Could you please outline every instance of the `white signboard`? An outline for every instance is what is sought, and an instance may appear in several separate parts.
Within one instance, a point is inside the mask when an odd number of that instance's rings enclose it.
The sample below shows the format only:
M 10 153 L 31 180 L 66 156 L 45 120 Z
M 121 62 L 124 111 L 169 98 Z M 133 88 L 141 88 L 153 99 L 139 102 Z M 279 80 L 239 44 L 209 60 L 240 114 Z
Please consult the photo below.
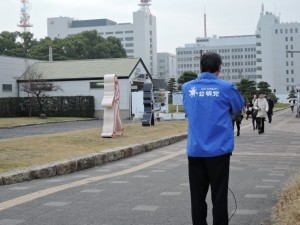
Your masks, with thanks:
M 181 93 L 173 93 L 172 96 L 172 104 L 175 105 L 183 105 L 183 94 Z

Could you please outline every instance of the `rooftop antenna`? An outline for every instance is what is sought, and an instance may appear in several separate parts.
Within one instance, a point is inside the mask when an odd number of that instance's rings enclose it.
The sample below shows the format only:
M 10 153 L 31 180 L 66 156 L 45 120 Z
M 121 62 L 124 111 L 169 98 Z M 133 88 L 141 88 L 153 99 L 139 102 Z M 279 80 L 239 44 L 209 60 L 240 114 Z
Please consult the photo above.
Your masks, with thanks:
M 148 14 L 151 15 L 151 13 L 149 7 L 151 4 L 149 3 L 153 0 L 140 0 L 140 4 L 139 4 L 141 12 L 142 11 L 143 11 Z
M 29 22 L 30 17 L 29 10 L 29 0 L 20 0 L 21 4 L 20 17 L 20 22 L 17 26 L 22 28 L 22 29 L 23 32 L 27 32 L 29 27 L 30 27 L 34 26 Z
M 264 4 L 262 2 L 262 14 L 264 14 Z
M 20 17 L 20 22 L 17 26 L 22 28 L 23 33 L 28 32 L 29 28 L 33 26 L 29 21 L 30 17 L 29 12 L 29 0 L 20 0 L 21 4 Z M 27 48 L 26 50 L 24 46 L 25 56 L 25 68 L 27 69 L 29 67 L 28 62 L 28 55 Z

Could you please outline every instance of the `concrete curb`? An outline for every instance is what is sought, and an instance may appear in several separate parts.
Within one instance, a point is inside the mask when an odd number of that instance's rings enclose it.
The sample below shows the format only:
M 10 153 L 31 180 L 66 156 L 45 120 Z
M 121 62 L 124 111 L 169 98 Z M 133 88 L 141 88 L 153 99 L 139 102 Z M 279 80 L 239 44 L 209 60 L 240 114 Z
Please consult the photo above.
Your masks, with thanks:
M 173 136 L 154 141 L 147 142 L 142 144 L 136 144 L 128 146 L 107 150 L 101 151 L 101 153 L 97 153 L 88 155 L 83 157 L 53 163 L 23 170 L 0 174 L 0 186 L 4 185 L 8 185 L 32 180 L 37 179 L 49 178 L 50 177 L 68 174 L 97 166 L 103 165 L 103 164 L 132 156 L 178 142 L 187 138 L 187 133 L 179 135 Z

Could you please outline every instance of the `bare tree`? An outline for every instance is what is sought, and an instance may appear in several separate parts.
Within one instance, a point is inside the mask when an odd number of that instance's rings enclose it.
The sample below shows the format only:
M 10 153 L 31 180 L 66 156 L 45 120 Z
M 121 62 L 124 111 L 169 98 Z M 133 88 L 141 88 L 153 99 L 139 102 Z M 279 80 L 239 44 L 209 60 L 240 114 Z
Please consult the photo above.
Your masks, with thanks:
M 49 92 L 62 90 L 60 86 L 51 81 L 45 79 L 44 80 L 41 72 L 38 72 L 30 68 L 28 68 L 22 78 L 23 78 L 21 82 L 21 91 L 23 91 L 27 93 L 30 98 L 30 117 L 34 98 L 35 97 L 39 106 L 40 110 L 40 113 L 45 113 L 44 110 L 42 99 L 42 97 L 47 97 L 46 93 Z

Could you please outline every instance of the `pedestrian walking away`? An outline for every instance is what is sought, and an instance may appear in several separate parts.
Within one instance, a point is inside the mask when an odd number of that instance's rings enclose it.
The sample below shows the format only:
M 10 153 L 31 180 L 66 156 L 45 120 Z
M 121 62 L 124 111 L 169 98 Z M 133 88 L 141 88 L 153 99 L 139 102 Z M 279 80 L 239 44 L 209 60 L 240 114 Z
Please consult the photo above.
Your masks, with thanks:
M 253 128 L 253 130 L 257 129 L 256 117 L 257 115 L 257 110 L 253 107 L 255 102 L 257 98 L 257 95 L 254 95 L 252 100 L 251 101 L 251 107 L 252 113 L 251 113 Z
M 274 106 L 274 102 L 271 97 L 272 96 L 268 96 L 267 99 L 268 105 L 269 107 L 267 113 L 269 123 L 273 122 L 272 121 L 273 111 Z
M 234 128 L 236 123 L 237 132 L 237 136 L 240 136 L 240 126 L 243 119 L 244 110 L 240 110 L 240 113 L 236 114 L 238 115 L 234 115 L 232 116 L 232 120 L 233 130 Z
M 183 94 L 183 104 L 188 120 L 188 136 L 187 145 L 188 167 L 190 187 L 192 219 L 193 225 L 207 225 L 207 208 L 206 197 L 210 185 L 213 208 L 212 211 L 214 225 L 228 225 L 228 189 L 229 173 L 230 157 L 234 148 L 234 134 L 232 124 L 232 115 L 238 115 L 244 104 L 244 100 L 234 85 L 230 82 L 222 80 L 218 78 L 221 68 L 222 60 L 219 54 L 212 52 L 208 52 L 201 57 L 200 64 L 201 74 L 197 79 L 187 82 L 182 86 Z
M 256 122 L 258 127 L 258 134 L 263 134 L 265 131 L 265 127 L 264 125 L 265 119 L 267 115 L 268 107 L 268 103 L 266 99 L 263 94 L 260 94 L 258 100 L 257 98 L 254 104 L 254 109 L 258 110 L 256 118 Z
M 294 107 L 296 103 L 296 100 L 292 98 L 292 99 L 289 100 L 290 107 L 293 114 Z

